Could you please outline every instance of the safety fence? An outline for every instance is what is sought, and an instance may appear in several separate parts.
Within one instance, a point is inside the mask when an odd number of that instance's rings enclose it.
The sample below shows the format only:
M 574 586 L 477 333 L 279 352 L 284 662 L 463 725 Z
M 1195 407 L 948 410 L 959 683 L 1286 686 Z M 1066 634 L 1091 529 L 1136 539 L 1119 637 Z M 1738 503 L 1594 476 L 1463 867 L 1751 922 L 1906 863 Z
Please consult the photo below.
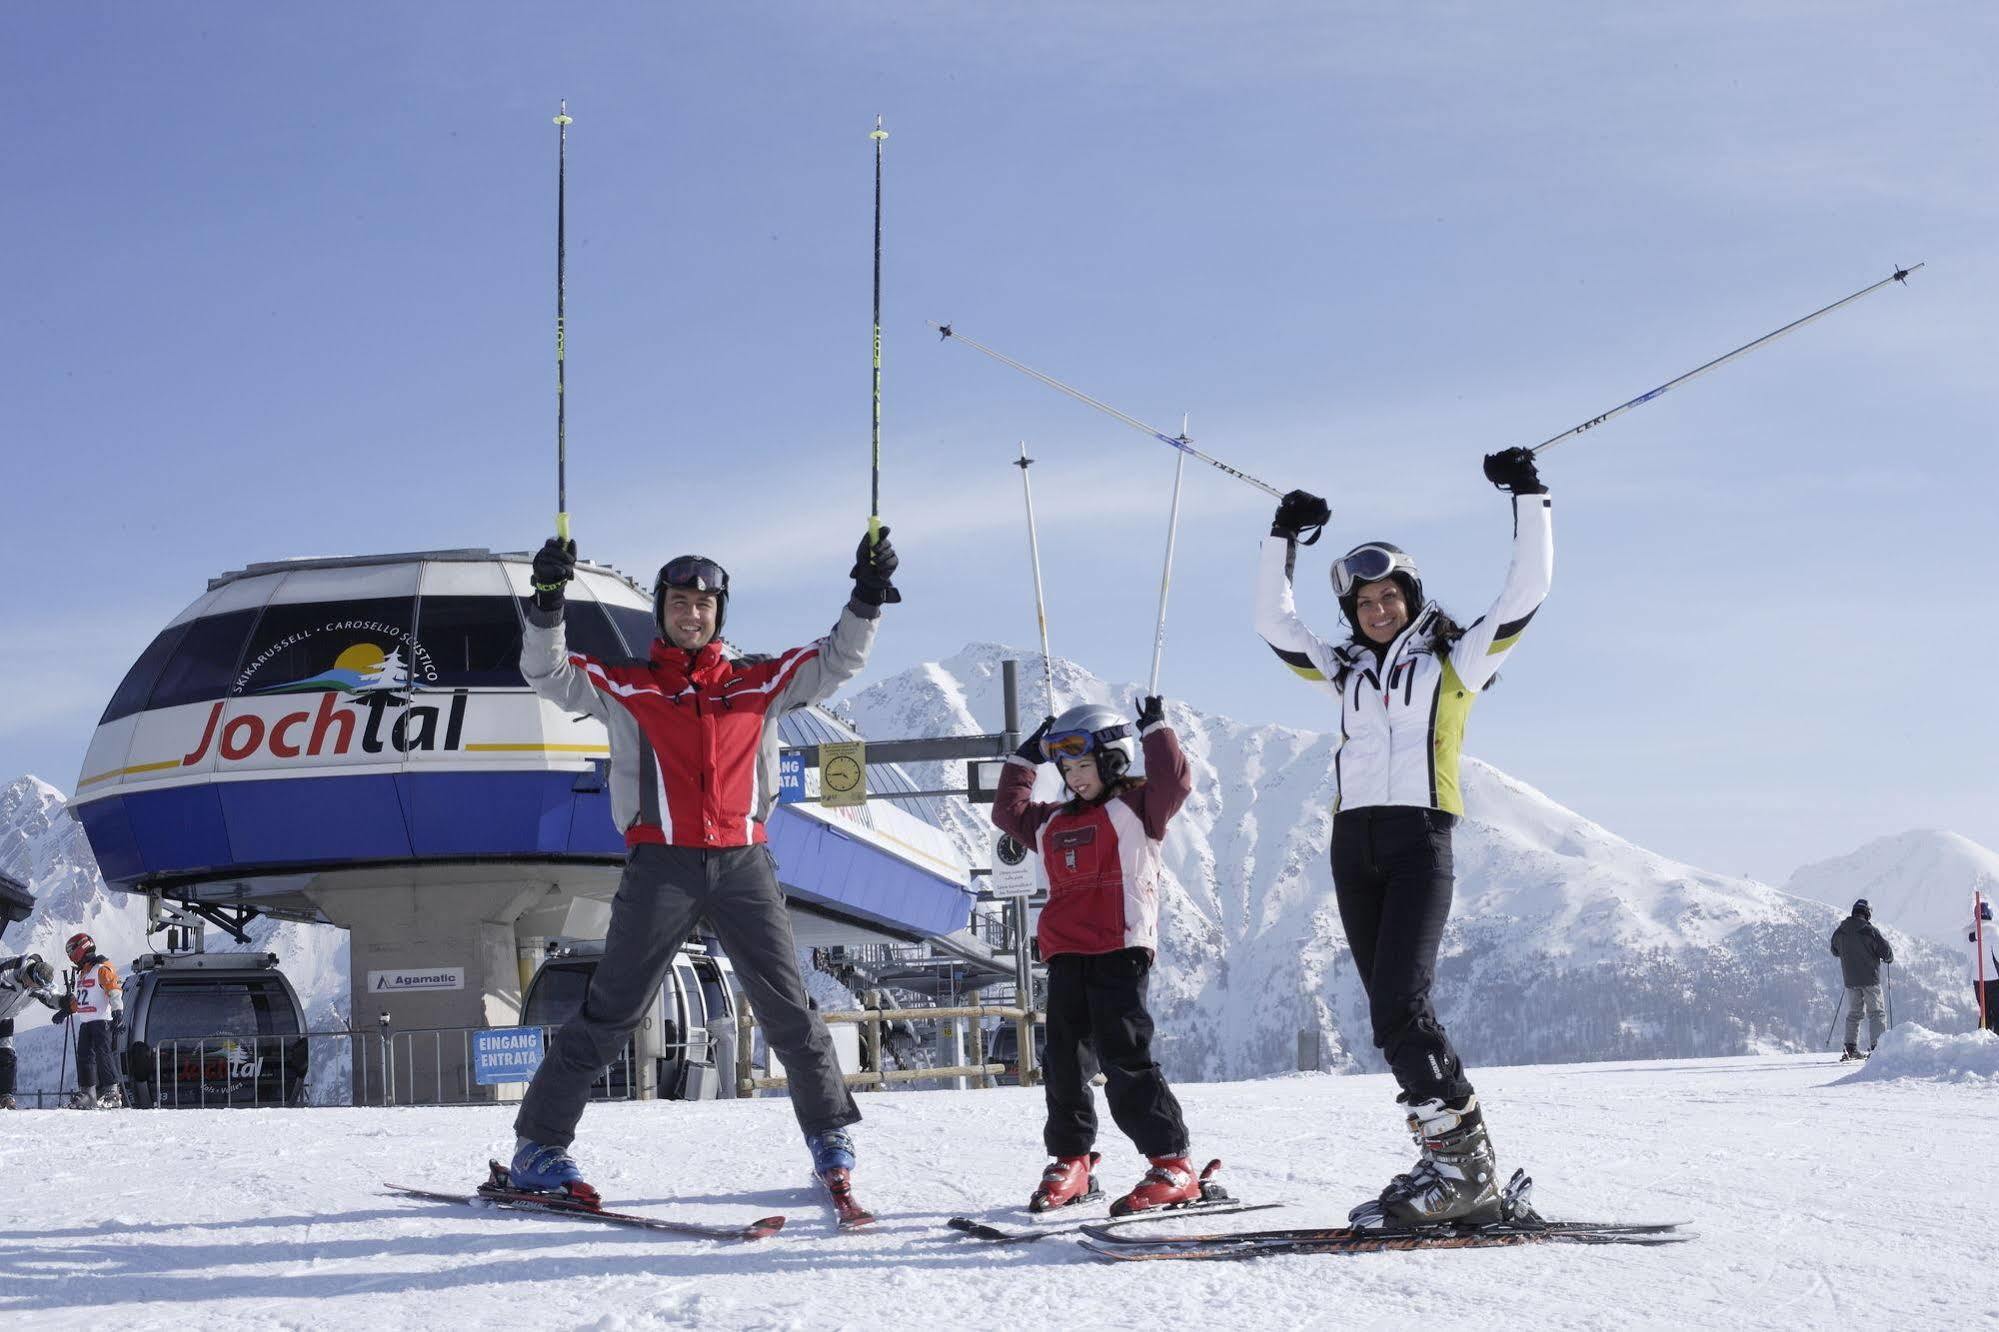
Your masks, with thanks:
M 860 1027 L 863 1070 L 843 1075 L 848 1087 L 885 1088 L 895 1084 L 947 1080 L 959 1088 L 975 1085 L 990 1088 L 1004 1081 L 1030 1085 L 1039 1080 L 1033 1032 L 1046 1021 L 1046 1014 L 1016 1007 L 995 1007 L 976 1002 L 960 1006 L 912 1008 L 869 1007 L 852 1011 L 823 1012 L 819 1016 L 828 1024 L 854 1023 Z M 946 1049 L 956 1054 L 942 1066 L 890 1070 L 883 1067 L 884 1026 L 899 1022 L 936 1022 Z M 756 1019 L 746 1004 L 739 1007 L 736 1076 L 738 1095 L 749 1096 L 760 1090 L 789 1089 L 786 1076 L 756 1076 L 751 1059 Z M 1012 1023 L 1016 1034 L 1014 1049 L 1022 1054 L 1015 1062 L 994 1061 L 985 1057 L 985 1024 L 990 1018 Z M 968 1062 L 965 1053 L 969 1045 L 979 1062 Z

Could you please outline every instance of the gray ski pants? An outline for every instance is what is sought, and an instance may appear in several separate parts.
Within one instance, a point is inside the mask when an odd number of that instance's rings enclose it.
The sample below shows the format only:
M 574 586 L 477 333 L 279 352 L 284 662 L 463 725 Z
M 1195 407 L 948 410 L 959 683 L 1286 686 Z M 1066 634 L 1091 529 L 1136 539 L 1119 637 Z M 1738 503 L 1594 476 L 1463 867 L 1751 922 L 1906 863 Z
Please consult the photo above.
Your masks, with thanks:
M 1847 1011 L 1845 1045 L 1856 1046 L 1864 1008 L 1870 1027 L 1869 1049 L 1876 1045 L 1886 1028 L 1882 986 L 1878 985 L 1846 987 Z
M 856 1122 L 862 1117 L 847 1089 L 825 1024 L 809 1007 L 773 856 L 764 845 L 710 850 L 642 844 L 632 850 L 614 899 L 603 958 L 592 977 L 582 1009 L 558 1031 L 520 1106 L 514 1125 L 518 1136 L 543 1145 L 570 1146 L 595 1077 L 616 1058 L 662 986 L 671 961 L 705 916 L 721 941 L 770 1045 L 784 1064 L 795 1114 L 807 1134 Z

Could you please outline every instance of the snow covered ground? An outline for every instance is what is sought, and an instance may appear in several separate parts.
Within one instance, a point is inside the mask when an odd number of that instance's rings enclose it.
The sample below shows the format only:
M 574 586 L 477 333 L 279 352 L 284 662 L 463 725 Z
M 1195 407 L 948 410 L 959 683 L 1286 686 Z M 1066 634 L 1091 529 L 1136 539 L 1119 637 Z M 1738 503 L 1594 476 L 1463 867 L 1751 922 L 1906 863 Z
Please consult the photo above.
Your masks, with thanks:
M 1664 1249 L 1566 1247 L 1267 1259 L 1232 1264 L 1103 1264 L 1063 1239 L 992 1248 L 942 1228 L 952 1213 L 1012 1222 L 1041 1165 L 1037 1090 L 864 1094 L 860 1194 L 883 1218 L 873 1231 L 836 1235 L 810 1184 L 784 1101 L 596 1106 L 585 1118 L 580 1157 L 608 1198 L 639 1211 L 719 1221 L 784 1211 L 791 1226 L 770 1242 L 722 1245 L 385 1196 L 378 1183 L 469 1184 L 511 1139 L 505 1108 L 0 1114 L 0 1323 L 60 1328 L 869 1327 L 1958 1327 L 1993 1324 L 1999 1301 L 1991 1228 L 1999 1171 L 1999 1039 L 1937 1035 L 1902 1026 L 1859 1078 L 1824 1054 L 1478 1069 L 1503 1167 L 1527 1165 L 1549 1216 L 1691 1220 L 1700 1238 Z M 1301 1076 L 1181 1087 L 1198 1154 L 1226 1158 L 1225 1180 L 1240 1197 L 1293 1203 L 1285 1212 L 1176 1222 L 1163 1229 L 1327 1222 L 1409 1160 L 1385 1076 Z M 1139 1174 L 1136 1154 L 1110 1133 L 1104 1183 L 1122 1188 Z

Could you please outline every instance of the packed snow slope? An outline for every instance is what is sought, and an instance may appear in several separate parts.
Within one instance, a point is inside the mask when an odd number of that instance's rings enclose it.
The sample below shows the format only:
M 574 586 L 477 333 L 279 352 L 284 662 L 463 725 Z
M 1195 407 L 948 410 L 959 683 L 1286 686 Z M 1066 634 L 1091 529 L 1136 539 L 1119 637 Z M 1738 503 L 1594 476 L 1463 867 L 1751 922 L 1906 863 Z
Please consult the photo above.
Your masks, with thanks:
M 1548 1216 L 1691 1222 L 1696 1240 L 1662 1249 L 1576 1247 L 1272 1258 L 1220 1265 L 1104 1264 L 1060 1236 L 1008 1247 L 958 1237 L 943 1224 L 953 1214 L 1013 1225 L 1041 1167 L 1039 1090 L 862 1093 L 859 1191 L 881 1220 L 871 1231 L 837 1234 L 811 1183 L 789 1106 L 781 1100 L 595 1105 L 584 1117 L 578 1155 L 608 1198 L 635 1211 L 717 1222 L 786 1213 L 784 1233 L 756 1244 L 720 1244 L 389 1196 L 380 1184 L 470 1185 L 511 1141 L 507 1108 L 36 1112 L 0 1115 L 0 1175 L 23 1205 L 0 1209 L 0 1323 L 41 1329 L 916 1328 L 1010 1326 L 1216 1328 L 1845 1328 L 1990 1326 L 1999 1283 L 1992 1273 L 1988 1200 L 1999 1195 L 1999 1155 L 1950 1147 L 1999 1137 L 1999 1082 L 1951 1077 L 1951 1066 L 1993 1067 L 1993 1038 L 1952 1037 L 1925 1059 L 1928 1034 L 1903 1042 L 1899 1076 L 1851 1083 L 1826 1055 L 1480 1069 L 1501 1167 L 1527 1166 Z M 1411 1161 L 1384 1076 L 1298 1076 L 1181 1087 L 1197 1156 L 1224 1158 L 1223 1179 L 1240 1198 L 1289 1203 L 1283 1211 L 1169 1221 L 1161 1232 L 1339 1223 L 1347 1207 Z M 1106 1186 L 1128 1188 L 1142 1162 L 1113 1132 L 1100 1141 Z
M 1973 892 L 1982 892 L 1988 901 L 1999 903 L 1999 855 L 1958 834 L 1923 828 L 1877 839 L 1846 855 L 1812 863 L 1795 871 L 1785 886 L 1789 892 L 1847 910 L 1856 899 L 1869 899 L 1873 921 L 1934 942 L 1963 955 L 1971 927 Z
M 1826 943 L 1844 912 L 1749 880 L 1708 873 L 1638 848 L 1517 780 L 1469 757 L 1464 772 L 1468 816 L 1456 832 L 1457 901 L 1443 944 L 1435 995 L 1440 1014 L 1469 1064 L 1716 1055 L 1819 1048 L 1840 992 L 1840 973 Z M 1238 722 L 1168 702 L 1168 713 L 1192 764 L 1194 791 L 1166 842 L 1160 959 L 1153 986 L 1161 1057 L 1172 1076 L 1220 1080 L 1295 1069 L 1301 1033 L 1317 1033 L 1323 1067 L 1381 1069 L 1333 896 L 1329 861 L 1334 735 Z M 947 662 L 922 664 L 857 694 L 847 710 L 866 735 L 882 738 L 1000 730 L 1002 718 L 1001 661 L 1018 658 L 1023 716 L 1037 718 L 1042 707 L 1042 658 L 997 644 L 973 644 Z M 1909 935 L 1885 921 L 1901 962 L 1894 973 L 1895 1014 L 1945 1031 L 1975 1024 L 1958 955 Z M 1053 661 L 1057 707 L 1099 701 L 1129 712 L 1139 688 L 1107 684 L 1070 662 Z M 911 765 L 926 786 L 962 784 L 961 765 Z M 990 851 L 984 810 L 959 809 L 962 835 Z M 1044 768 L 1039 798 L 1055 798 L 1056 777 Z

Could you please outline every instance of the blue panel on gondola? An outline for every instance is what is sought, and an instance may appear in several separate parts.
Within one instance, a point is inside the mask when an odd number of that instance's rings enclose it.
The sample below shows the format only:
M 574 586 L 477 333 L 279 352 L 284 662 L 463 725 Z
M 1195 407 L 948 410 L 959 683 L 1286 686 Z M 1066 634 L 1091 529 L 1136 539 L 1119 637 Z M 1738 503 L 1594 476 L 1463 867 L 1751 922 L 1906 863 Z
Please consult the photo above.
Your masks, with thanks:
M 228 838 L 221 802 L 213 786 L 205 783 L 171 788 L 147 795 L 123 797 L 130 828 L 146 873 L 160 874 L 236 864 Z
M 405 860 L 412 857 L 410 836 L 399 801 L 395 776 L 383 775 L 215 783 L 213 789 L 220 792 L 236 863 L 250 865 L 305 862 Z

